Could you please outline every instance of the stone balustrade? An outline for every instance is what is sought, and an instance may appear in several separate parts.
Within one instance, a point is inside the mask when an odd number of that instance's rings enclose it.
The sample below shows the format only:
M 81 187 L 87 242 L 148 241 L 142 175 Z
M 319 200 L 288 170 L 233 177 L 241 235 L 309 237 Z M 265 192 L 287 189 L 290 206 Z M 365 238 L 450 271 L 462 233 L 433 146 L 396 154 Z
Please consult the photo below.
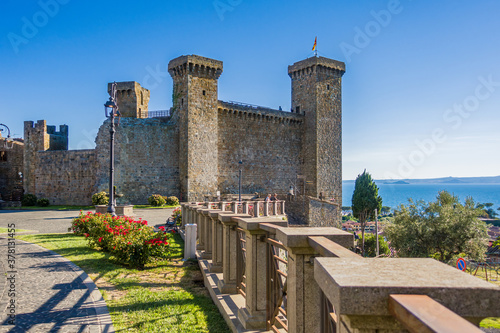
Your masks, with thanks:
M 212 297 L 216 303 L 229 299 L 236 300 L 240 307 L 229 316 L 227 306 L 218 306 L 234 331 L 251 330 L 281 332 L 392 332 L 447 332 L 447 327 L 453 327 L 452 332 L 473 332 L 482 318 L 500 315 L 500 288 L 432 259 L 386 258 L 362 258 L 349 250 L 354 244 L 353 234 L 331 227 L 309 227 L 289 226 L 284 218 L 284 206 L 276 202 L 246 202 L 182 203 L 183 223 L 197 223 L 199 232 L 198 238 L 200 265 L 206 261 L 208 268 L 206 274 L 215 274 L 217 283 L 211 286 L 205 279 L 206 286 L 213 291 Z

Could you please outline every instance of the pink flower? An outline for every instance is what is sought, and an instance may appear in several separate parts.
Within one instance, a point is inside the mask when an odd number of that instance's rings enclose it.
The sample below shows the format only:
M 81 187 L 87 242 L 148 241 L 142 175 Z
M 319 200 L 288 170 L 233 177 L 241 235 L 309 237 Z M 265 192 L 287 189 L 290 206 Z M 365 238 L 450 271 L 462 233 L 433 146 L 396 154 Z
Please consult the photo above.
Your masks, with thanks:
M 84 235 L 86 238 L 90 236 L 89 235 L 88 233 L 84 233 Z

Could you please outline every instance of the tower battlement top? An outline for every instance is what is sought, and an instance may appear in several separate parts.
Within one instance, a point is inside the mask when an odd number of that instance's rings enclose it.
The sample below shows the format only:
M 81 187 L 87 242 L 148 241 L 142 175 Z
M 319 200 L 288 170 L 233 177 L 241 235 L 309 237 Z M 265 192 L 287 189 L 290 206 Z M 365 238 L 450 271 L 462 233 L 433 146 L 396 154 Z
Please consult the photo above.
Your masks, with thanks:
M 174 59 L 169 62 L 168 66 L 168 70 L 171 76 L 182 75 L 188 73 L 194 75 L 207 76 L 211 76 L 217 79 L 221 74 L 223 70 L 223 62 L 221 61 L 196 55 L 185 55 Z
M 293 73 L 312 68 L 317 66 L 341 72 L 342 75 L 345 71 L 345 63 L 340 61 L 335 60 L 323 57 L 311 57 L 304 60 L 296 62 L 288 67 L 288 73 L 291 77 Z

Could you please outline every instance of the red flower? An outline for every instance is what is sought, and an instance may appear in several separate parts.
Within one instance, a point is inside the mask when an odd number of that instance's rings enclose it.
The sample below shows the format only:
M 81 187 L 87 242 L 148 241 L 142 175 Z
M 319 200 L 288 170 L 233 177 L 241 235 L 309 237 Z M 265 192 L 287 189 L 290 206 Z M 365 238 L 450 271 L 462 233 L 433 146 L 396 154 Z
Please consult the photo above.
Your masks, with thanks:
M 89 237 L 89 234 L 88 233 L 84 233 L 85 238 L 86 237 Z
M 163 231 L 165 230 L 165 227 L 164 226 L 160 226 L 159 229 Z
M 98 242 L 101 242 L 103 237 L 100 237 L 98 240 Z
M 130 245 L 132 243 L 130 241 L 126 244 Z

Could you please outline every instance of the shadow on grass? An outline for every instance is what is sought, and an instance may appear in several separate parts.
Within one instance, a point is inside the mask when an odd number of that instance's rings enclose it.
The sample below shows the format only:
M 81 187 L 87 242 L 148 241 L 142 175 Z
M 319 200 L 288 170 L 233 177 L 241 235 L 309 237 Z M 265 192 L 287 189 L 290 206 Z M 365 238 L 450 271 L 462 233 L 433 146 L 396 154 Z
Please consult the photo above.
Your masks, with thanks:
M 208 330 L 210 332 L 230 332 L 228 327 L 203 284 L 203 278 L 200 270 L 197 261 L 182 261 L 184 243 L 179 234 L 175 234 L 171 243 L 171 255 L 170 260 L 161 260 L 147 265 L 143 271 L 136 270 L 115 262 L 111 255 L 88 247 L 85 237 L 69 234 L 42 234 L 20 236 L 21 239 L 49 248 L 53 251 L 69 259 L 97 281 L 104 277 L 114 287 L 104 287 L 103 290 L 113 289 L 120 290 L 127 290 L 127 295 L 117 301 L 107 301 L 110 312 L 115 312 L 113 319 L 122 327 L 144 329 L 148 330 L 153 324 L 161 325 L 162 329 L 166 325 L 171 328 L 167 331 L 174 332 L 178 329 L 183 332 L 188 331 L 192 326 L 192 332 Z M 166 281 L 167 276 L 173 281 Z

